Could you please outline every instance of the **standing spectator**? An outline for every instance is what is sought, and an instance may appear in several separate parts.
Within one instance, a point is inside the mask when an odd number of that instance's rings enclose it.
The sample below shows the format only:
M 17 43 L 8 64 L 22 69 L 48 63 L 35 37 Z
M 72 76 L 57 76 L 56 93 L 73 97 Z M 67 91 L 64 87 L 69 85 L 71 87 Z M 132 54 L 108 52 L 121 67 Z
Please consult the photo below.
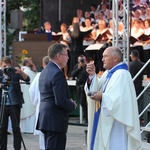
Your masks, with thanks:
M 70 53 L 70 48 L 71 38 L 68 32 L 68 29 L 66 24 L 64 23 L 62 23 L 60 27 L 61 32 L 56 33 L 58 34 L 62 34 L 62 38 L 59 40 L 61 44 L 65 44 L 68 48 L 67 47 L 68 51 L 68 55 L 71 56 L 69 55 Z M 68 74 L 69 60 L 67 64 L 63 69 L 64 69 L 64 74 L 65 72 L 66 79 L 68 79 Z
M 144 31 L 141 27 L 141 21 L 139 20 L 135 20 L 134 23 L 134 25 L 131 29 L 131 36 L 132 36 L 136 38 L 140 37 L 144 32 Z
M 94 92 L 90 96 L 91 101 L 94 100 L 100 104 L 101 104 L 101 107 L 97 109 L 88 107 L 91 109 L 95 109 L 96 112 L 93 124 L 93 133 L 91 143 L 91 150 L 100 150 L 104 149 L 109 150 L 135 150 L 141 148 L 141 138 L 138 111 L 136 96 L 134 85 L 126 64 L 122 62 L 123 58 L 121 50 L 117 47 L 108 47 L 103 54 L 103 60 L 104 66 L 103 66 L 106 70 L 101 78 L 97 78 L 95 71 L 95 66 L 91 63 L 87 64 L 87 68 L 86 70 L 89 74 L 91 82 L 87 83 L 85 88 L 87 93 L 90 91 Z M 89 115 L 92 117 L 93 114 Z
M 21 131 L 27 133 L 32 133 L 34 132 L 35 118 L 35 107 L 32 103 L 29 95 L 29 89 L 30 85 L 28 85 L 22 84 L 21 87 L 23 93 L 24 93 L 23 97 L 24 97 L 25 104 L 23 104 L 23 107 L 21 111 L 21 122 L 20 120 L 21 127 Z M 30 78 L 30 82 L 31 84 L 33 80 L 36 75 L 36 68 L 31 59 L 29 58 L 25 58 L 22 63 L 23 66 L 22 67 L 23 72 L 27 74 Z
M 95 4 L 91 4 L 90 8 L 91 12 L 90 10 L 91 18 L 95 18 L 95 14 L 97 13 L 97 6 Z
M 150 8 L 148 8 L 150 7 L 146 8 L 146 13 L 145 16 L 146 14 L 146 19 L 150 19 Z
M 72 31 L 73 31 L 73 26 L 75 23 L 79 23 L 79 27 L 81 31 L 83 27 L 81 23 L 80 25 L 79 18 L 77 17 L 73 17 L 72 22 L 73 23 L 69 26 L 69 30 Z
M 98 13 L 99 17 L 100 20 L 104 20 L 106 23 L 107 25 L 108 21 L 105 16 L 103 11 L 101 11 Z
M 92 24 L 90 25 L 95 24 L 95 19 L 91 17 L 91 15 L 89 11 L 85 11 L 84 15 L 85 17 L 85 22 L 86 20 L 86 19 L 90 19 L 91 23 Z M 86 25 L 85 24 L 85 26 L 86 26 Z
M 69 93 L 69 88 L 64 74 L 61 69 L 67 64 L 68 58 L 67 47 L 62 44 L 56 43 L 52 45 L 51 45 L 48 50 L 48 54 L 50 61 L 46 67 L 41 73 L 39 80 L 39 87 L 41 100 L 39 112 L 39 116 L 37 125 L 37 129 L 41 130 L 44 134 L 45 142 L 45 149 L 48 150 L 65 150 L 66 142 L 66 134 L 68 126 L 69 113 L 73 111 L 76 107 L 76 103 L 70 98 Z
M 105 2 L 103 3 L 101 3 L 101 10 L 104 14 L 106 18 L 107 15 L 107 11 L 108 13 L 109 9 L 107 9 L 107 3 Z
M 130 62 L 129 67 L 129 68 L 132 78 L 136 77 L 135 76 L 144 65 L 144 63 L 140 61 L 139 56 L 139 52 L 137 50 L 133 50 L 132 52 L 131 50 L 131 54 L 130 56 L 132 61 Z M 134 84 L 136 92 L 136 96 L 137 96 L 142 92 L 143 88 L 142 83 L 144 72 L 143 72 L 135 79 Z M 139 115 L 142 111 L 142 107 L 143 103 L 142 95 L 138 100 L 138 105 Z
M 1 131 L 0 140 L 0 149 L 3 150 L 7 150 L 7 135 L 8 121 L 9 115 L 12 123 L 13 134 L 14 140 L 14 146 L 13 146 L 15 150 L 21 150 L 21 134 L 19 124 L 20 126 L 20 113 L 22 106 L 22 105 L 24 102 L 23 97 L 20 86 L 20 80 L 22 80 L 28 82 L 30 81 L 30 79 L 28 75 L 26 74 L 19 68 L 18 67 L 12 68 L 12 73 L 4 71 L 7 67 L 12 67 L 12 60 L 7 56 L 6 56 L 1 59 L 1 68 L 2 70 L 0 70 L 1 82 L 1 93 L 3 89 L 4 90 L 8 90 L 9 98 L 7 94 L 5 98 L 5 102 L 3 101 L 1 96 L 0 103 L 0 110 L 2 110 L 2 106 L 4 109 L 3 116 L 2 115 L 1 117 L 0 120 L 2 124 L 1 123 L 0 133 Z M 6 79 L 8 76 L 10 79 L 8 82 Z M 2 84 L 3 82 L 7 84 L 4 85 Z M 2 114 L 2 112 L 1 111 L 1 116 Z M 2 118 L 4 119 L 2 120 L 1 120 Z M 1 94 L 2 97 L 2 92 Z M 3 70 L 3 72 L 1 71 Z M 7 85 L 8 83 L 8 87 Z
M 72 40 L 71 44 L 71 48 L 70 53 L 71 57 L 70 64 L 70 71 L 72 71 L 74 66 L 75 66 L 76 63 L 77 65 L 78 57 L 79 55 L 84 54 L 83 46 L 83 42 L 84 36 L 89 34 L 90 32 L 91 34 L 92 29 L 89 30 L 85 32 L 80 31 L 80 28 L 79 23 L 74 23 L 73 26 L 73 31 L 69 31 L 69 33 L 71 37 L 71 42 Z
M 51 33 L 52 35 L 56 35 L 56 34 L 53 30 L 52 32 L 52 27 L 50 22 L 45 22 L 44 25 L 44 32 L 47 33 Z
M 144 54 L 144 58 L 145 64 L 150 58 L 150 39 L 146 41 L 145 41 L 143 46 Z M 145 35 L 148 35 L 149 37 L 150 29 L 150 19 L 146 20 L 144 22 L 145 27 L 144 31 Z M 146 69 L 147 71 L 147 76 L 150 80 L 150 64 L 149 63 Z
M 34 32 L 39 34 L 46 33 L 48 37 L 48 41 L 51 41 L 52 40 L 52 36 L 57 34 L 53 31 L 52 32 L 52 27 L 50 22 L 46 21 L 43 26 L 45 27 L 43 28 L 42 26 L 42 30 Z
M 36 116 L 35 127 L 36 129 L 36 126 L 38 118 L 39 110 L 40 102 L 41 98 L 40 100 L 39 84 L 39 79 L 41 72 L 39 72 L 35 77 L 32 83 L 31 84 L 30 89 L 29 87 L 29 92 L 32 103 L 36 106 Z M 45 150 L 45 147 L 44 136 L 42 132 L 35 129 L 34 131 L 35 136 L 36 135 L 39 135 L 39 144 L 40 150 Z M 49 63 L 49 59 L 48 56 L 45 56 L 42 61 L 43 68 L 45 68 L 48 63 Z
M 94 44 L 95 42 L 93 36 L 93 32 L 95 31 L 92 31 L 92 32 L 85 36 L 83 40 L 83 45 L 84 51 L 90 44 Z M 83 31 L 87 31 L 93 28 L 91 25 L 91 23 L 90 19 L 85 19 L 85 27 L 81 30 Z M 92 58 L 93 58 L 95 52 L 91 51 L 85 51 L 84 54 L 86 56 L 86 60 L 88 61 Z
M 141 7 L 140 5 L 141 14 L 140 18 L 143 20 L 147 19 L 146 18 L 146 8 L 143 4 Z
M 140 9 L 141 1 L 142 0 L 132 0 L 132 6 L 133 10 L 138 9 Z
M 96 41 L 95 39 L 96 43 L 104 44 L 103 45 L 100 50 L 95 53 L 97 53 L 96 56 L 95 60 L 96 70 L 97 74 L 99 71 L 104 71 L 105 69 L 103 68 L 102 55 L 105 49 L 109 44 L 109 37 L 110 39 L 109 33 L 110 35 L 109 30 L 109 28 L 107 26 L 105 21 L 104 20 L 100 20 L 98 24 L 98 28 L 95 33 Z M 108 34 L 107 32 L 108 30 Z
M 85 118 L 85 123 L 89 122 L 88 121 L 87 112 L 87 102 L 85 93 L 84 88 L 85 83 L 88 77 L 88 75 L 86 71 L 86 59 L 84 55 L 80 55 L 78 58 L 78 62 L 74 67 L 73 71 L 71 73 L 71 77 L 72 77 L 76 79 L 76 84 L 78 99 L 80 103 L 81 107 L 82 105 L 83 114 Z
M 59 40 L 63 40 L 67 42 L 68 43 L 70 43 L 71 39 L 69 34 L 68 31 L 67 25 L 64 23 L 63 22 L 60 26 L 60 30 L 62 30 L 56 34 L 58 34 L 62 35 L 62 38 Z
M 85 20 L 85 18 L 84 18 L 82 9 L 77 9 L 77 16 L 79 20 L 80 25 L 82 25 L 83 27 Z

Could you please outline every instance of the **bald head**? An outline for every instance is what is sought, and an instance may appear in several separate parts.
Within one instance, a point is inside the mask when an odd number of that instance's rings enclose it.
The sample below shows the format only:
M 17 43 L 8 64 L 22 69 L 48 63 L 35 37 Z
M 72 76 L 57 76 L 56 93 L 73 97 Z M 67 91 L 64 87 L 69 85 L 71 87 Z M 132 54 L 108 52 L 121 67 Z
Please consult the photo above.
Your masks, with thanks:
M 102 66 L 106 69 L 109 70 L 115 66 L 116 65 L 123 61 L 123 58 L 122 53 L 120 48 L 113 46 L 111 47 L 109 47 L 104 51 L 102 60 L 104 65 Z
M 26 66 L 29 61 L 31 61 L 31 59 L 27 57 L 25 57 L 22 62 L 22 65 L 25 66 Z

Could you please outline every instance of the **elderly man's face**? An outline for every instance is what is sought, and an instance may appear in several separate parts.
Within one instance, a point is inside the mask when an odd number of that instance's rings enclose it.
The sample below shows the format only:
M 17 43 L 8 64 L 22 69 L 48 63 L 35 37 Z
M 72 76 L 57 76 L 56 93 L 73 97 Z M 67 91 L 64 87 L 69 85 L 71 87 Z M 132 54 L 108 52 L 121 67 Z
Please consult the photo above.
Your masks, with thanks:
M 116 56 L 112 54 L 111 50 L 113 49 L 106 49 L 103 54 L 103 58 L 102 59 L 103 63 L 103 67 L 108 70 L 109 70 L 115 66 L 116 64 Z

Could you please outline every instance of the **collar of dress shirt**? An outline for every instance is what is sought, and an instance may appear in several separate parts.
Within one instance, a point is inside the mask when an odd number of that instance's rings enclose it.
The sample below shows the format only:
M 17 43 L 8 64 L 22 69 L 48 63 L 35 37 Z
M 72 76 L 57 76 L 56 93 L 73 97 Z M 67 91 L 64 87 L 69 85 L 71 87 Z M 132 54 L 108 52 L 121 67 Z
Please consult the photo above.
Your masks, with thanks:
M 61 69 L 57 63 L 53 61 L 52 62 L 58 67 L 61 71 Z

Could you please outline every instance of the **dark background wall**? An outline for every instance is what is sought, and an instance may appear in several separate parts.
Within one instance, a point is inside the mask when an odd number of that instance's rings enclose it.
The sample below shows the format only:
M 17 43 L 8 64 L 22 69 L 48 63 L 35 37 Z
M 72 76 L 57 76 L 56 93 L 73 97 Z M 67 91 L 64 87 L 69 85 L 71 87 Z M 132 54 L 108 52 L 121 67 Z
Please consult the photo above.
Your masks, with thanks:
M 71 24 L 72 20 L 73 17 L 76 16 L 76 10 L 79 8 L 81 8 L 83 11 L 84 14 L 85 10 L 90 10 L 90 5 L 92 4 L 96 4 L 96 5 L 101 3 L 101 0 L 61 0 L 61 21 L 59 21 L 59 0 L 41 0 L 41 24 L 44 25 L 42 24 L 46 21 L 50 21 L 52 25 L 52 29 L 55 31 L 58 31 L 59 29 L 60 24 L 63 22 L 67 23 L 68 25 Z

